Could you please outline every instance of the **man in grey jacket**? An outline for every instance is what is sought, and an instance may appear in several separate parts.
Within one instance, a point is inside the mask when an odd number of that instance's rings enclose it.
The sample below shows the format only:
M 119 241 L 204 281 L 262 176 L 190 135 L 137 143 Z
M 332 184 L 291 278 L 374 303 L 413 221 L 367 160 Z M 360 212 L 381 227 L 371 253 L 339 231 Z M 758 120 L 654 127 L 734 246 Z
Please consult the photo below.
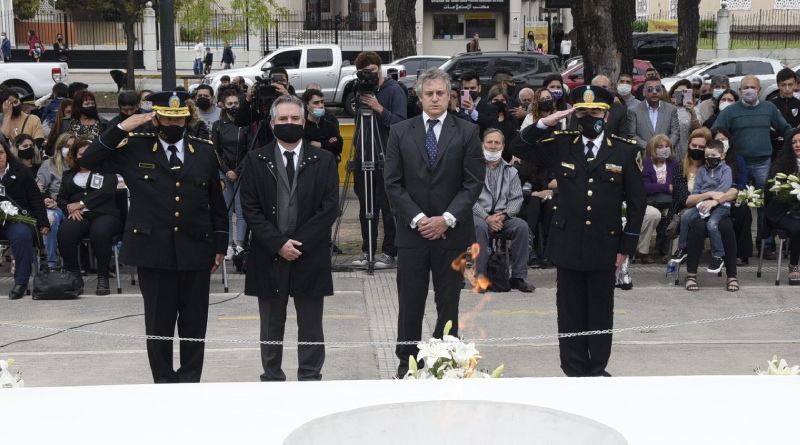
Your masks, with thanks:
M 517 217 L 523 201 L 522 190 L 517 170 L 502 159 L 501 155 L 504 147 L 504 135 L 499 129 L 487 129 L 483 136 L 483 150 L 486 166 L 485 184 L 477 201 L 473 206 L 473 218 L 476 235 L 476 241 L 480 247 L 480 253 L 475 263 L 477 274 L 487 276 L 487 265 L 490 254 L 490 234 L 500 233 L 511 239 L 512 258 L 513 260 L 512 275 L 509 283 L 512 289 L 516 289 L 522 292 L 532 292 L 536 287 L 524 281 L 527 277 L 528 239 L 529 229 L 526 221 Z
M 643 92 L 645 100 L 629 109 L 628 114 L 628 130 L 633 133 L 636 144 L 641 150 L 645 149 L 648 142 L 652 137 L 658 134 L 668 135 L 673 146 L 677 146 L 679 138 L 679 126 L 677 108 L 673 105 L 662 100 L 664 89 L 658 77 L 648 77 L 645 81 Z

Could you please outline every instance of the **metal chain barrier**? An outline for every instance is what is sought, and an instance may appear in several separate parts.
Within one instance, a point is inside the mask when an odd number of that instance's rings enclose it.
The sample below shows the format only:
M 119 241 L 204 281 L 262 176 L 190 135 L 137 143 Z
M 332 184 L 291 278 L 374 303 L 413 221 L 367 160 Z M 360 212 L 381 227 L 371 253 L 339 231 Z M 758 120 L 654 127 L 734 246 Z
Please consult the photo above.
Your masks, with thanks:
M 406 341 L 402 342 L 390 341 L 344 341 L 322 342 L 276 341 L 243 340 L 237 339 L 204 339 L 146 335 L 129 334 L 65 328 L 56 328 L 7 323 L 0 323 L 0 327 L 11 328 L 73 333 L 144 340 L 181 341 L 201 342 L 219 344 L 289 345 L 294 346 L 306 345 L 341 346 L 353 347 L 360 346 L 376 346 L 417 345 L 419 341 Z M 721 322 L 726 321 L 747 319 L 757 317 L 796 311 L 800 312 L 800 306 L 741 314 L 726 317 L 710 318 L 679 322 L 651 325 L 569 333 L 544 334 L 530 337 L 505 337 L 478 339 L 470 339 L 466 342 L 487 345 L 497 345 L 510 342 L 524 342 L 537 340 L 565 338 L 583 336 L 613 334 L 631 331 L 638 331 L 664 329 Z

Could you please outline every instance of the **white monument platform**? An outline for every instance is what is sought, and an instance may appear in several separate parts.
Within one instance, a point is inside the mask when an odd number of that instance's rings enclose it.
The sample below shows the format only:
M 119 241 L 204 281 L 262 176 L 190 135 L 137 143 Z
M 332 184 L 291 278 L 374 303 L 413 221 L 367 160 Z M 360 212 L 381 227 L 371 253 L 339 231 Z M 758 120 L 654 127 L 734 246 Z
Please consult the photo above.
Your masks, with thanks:
M 371 406 L 437 400 L 479 400 L 531 405 L 559 410 L 591 419 L 616 430 L 632 445 L 724 445 L 762 443 L 800 444 L 800 424 L 797 404 L 800 399 L 800 376 L 731 376 L 487 379 L 432 381 L 347 381 L 170 385 L 140 385 L 17 389 L 0 391 L 0 406 L 4 407 L 0 421 L 0 435 L 10 443 L 111 444 L 238 443 L 257 444 L 281 444 L 297 427 L 320 417 Z M 376 410 L 374 422 L 399 421 L 386 418 L 385 410 Z M 532 443 L 520 436 L 518 443 Z M 464 428 L 470 427 L 469 419 L 464 419 Z

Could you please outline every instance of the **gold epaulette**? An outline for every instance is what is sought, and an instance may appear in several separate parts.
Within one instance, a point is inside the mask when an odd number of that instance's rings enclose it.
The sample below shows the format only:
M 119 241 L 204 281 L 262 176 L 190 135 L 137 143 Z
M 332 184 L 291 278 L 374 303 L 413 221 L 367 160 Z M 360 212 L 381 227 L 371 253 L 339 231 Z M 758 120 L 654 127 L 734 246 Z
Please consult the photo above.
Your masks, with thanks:
M 137 133 L 129 132 L 129 137 L 145 137 L 149 138 L 156 137 L 156 134 L 154 133 Z
M 214 146 L 213 141 L 206 139 L 200 138 L 192 135 L 188 135 L 188 138 L 205 143 Z
M 554 136 L 563 135 L 573 135 L 580 134 L 580 132 L 578 131 L 554 131 L 553 134 Z
M 553 138 L 550 138 L 539 141 L 543 143 L 545 142 L 555 141 L 553 140 L 555 140 L 554 136 Z
M 625 142 L 629 144 L 636 145 L 636 141 L 634 140 L 621 137 L 614 134 L 611 134 L 610 137 L 611 138 Z

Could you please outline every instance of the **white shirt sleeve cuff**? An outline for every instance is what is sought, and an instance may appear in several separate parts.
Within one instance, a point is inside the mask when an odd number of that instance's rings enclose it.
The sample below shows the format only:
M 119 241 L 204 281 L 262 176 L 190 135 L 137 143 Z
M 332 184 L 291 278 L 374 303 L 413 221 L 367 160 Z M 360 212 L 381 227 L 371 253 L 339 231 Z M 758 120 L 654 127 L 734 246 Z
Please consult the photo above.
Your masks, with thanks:
M 548 129 L 548 126 L 544 125 L 541 119 L 537 121 L 536 126 L 538 128 L 544 130 Z
M 457 220 L 451 213 L 447 212 L 446 211 L 443 215 L 444 217 L 452 219 L 454 222 L 453 226 L 454 228 L 457 223 Z
M 414 217 L 410 225 L 410 226 L 412 229 L 416 229 L 418 224 L 419 220 L 426 216 L 424 213 L 420 213 Z

